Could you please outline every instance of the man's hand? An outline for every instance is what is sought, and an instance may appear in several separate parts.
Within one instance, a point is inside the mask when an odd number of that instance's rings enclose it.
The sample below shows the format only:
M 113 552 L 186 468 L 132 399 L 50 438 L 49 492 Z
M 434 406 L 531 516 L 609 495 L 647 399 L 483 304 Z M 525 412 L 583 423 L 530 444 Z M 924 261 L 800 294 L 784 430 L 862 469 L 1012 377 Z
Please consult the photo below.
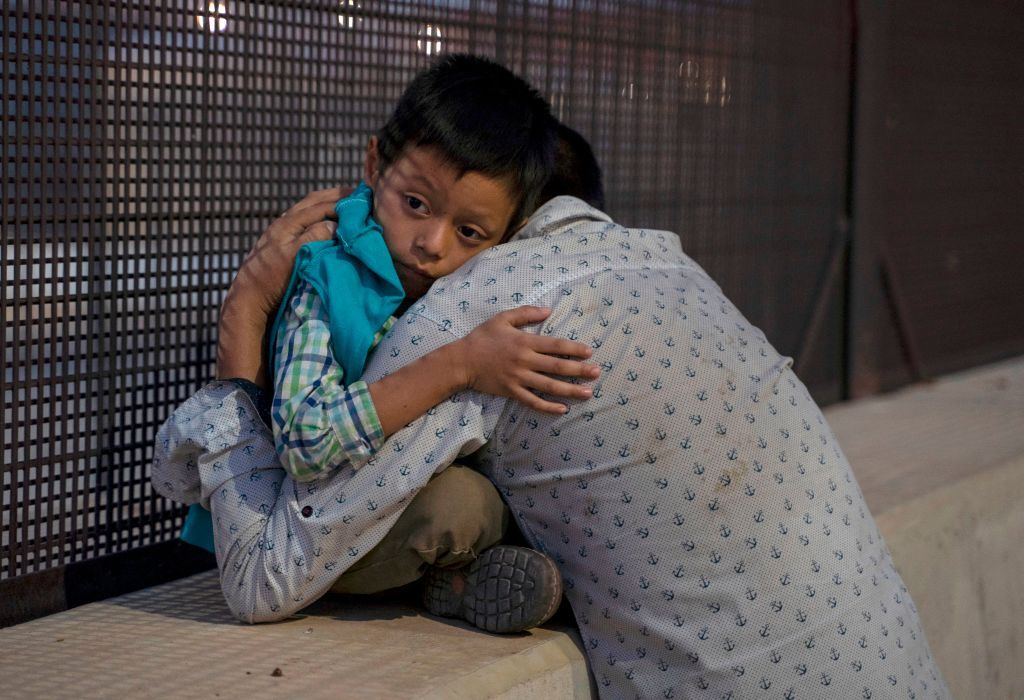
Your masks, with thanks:
M 267 390 L 272 384 L 268 371 L 267 345 L 269 326 L 286 290 L 297 252 L 305 243 L 332 238 L 336 226 L 334 208 L 337 201 L 351 193 L 351 188 L 335 187 L 311 193 L 288 210 L 268 227 L 252 247 L 230 287 L 222 304 L 218 329 L 217 378 L 244 378 Z

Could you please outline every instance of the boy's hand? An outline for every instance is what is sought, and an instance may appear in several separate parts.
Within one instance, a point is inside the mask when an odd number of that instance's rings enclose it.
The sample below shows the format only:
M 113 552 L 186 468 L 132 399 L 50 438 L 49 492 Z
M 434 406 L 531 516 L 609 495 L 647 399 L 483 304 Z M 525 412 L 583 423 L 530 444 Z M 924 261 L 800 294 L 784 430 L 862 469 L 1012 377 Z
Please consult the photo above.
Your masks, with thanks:
M 536 335 L 520 330 L 521 326 L 537 323 L 548 317 L 550 309 L 531 306 L 525 306 L 500 313 L 475 329 L 461 341 L 460 368 L 464 372 L 465 388 L 515 399 L 529 407 L 546 413 L 563 414 L 569 409 L 563 404 L 545 400 L 532 392 L 539 391 L 552 396 L 575 399 L 589 399 L 593 391 L 588 387 L 556 379 L 552 375 L 578 378 L 590 381 L 599 376 L 601 370 L 596 365 L 556 356 L 587 358 L 592 354 L 590 348 L 584 344 L 564 339 Z
M 219 325 L 217 356 L 217 376 L 221 378 L 245 378 L 266 389 L 270 387 L 266 358 L 266 337 L 270 322 L 285 293 L 297 252 L 304 243 L 331 238 L 334 232 L 335 206 L 337 201 L 351 192 L 351 188 L 336 187 L 310 193 L 269 225 L 250 250 L 229 289 L 222 304 Z

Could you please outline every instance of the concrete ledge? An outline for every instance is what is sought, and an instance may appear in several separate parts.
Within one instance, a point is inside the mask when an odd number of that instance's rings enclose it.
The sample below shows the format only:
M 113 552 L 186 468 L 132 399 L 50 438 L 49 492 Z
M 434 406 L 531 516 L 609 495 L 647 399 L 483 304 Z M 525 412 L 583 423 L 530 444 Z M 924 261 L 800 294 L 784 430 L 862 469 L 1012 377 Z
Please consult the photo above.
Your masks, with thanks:
M 1024 595 L 1020 592 L 1024 573 L 1024 481 L 1024 359 L 1017 359 L 943 378 L 938 382 L 910 387 L 890 395 L 836 406 L 825 412 L 853 466 L 868 503 L 887 542 L 895 562 L 918 607 L 930 646 L 955 698 L 1024 698 L 1024 666 L 1020 658 L 1024 633 Z
M 553 625 L 521 635 L 501 637 L 481 633 L 464 624 L 428 618 L 403 599 L 328 599 L 285 623 L 252 627 L 237 624 L 226 611 L 214 573 L 210 572 L 0 630 L 0 673 L 3 698 L 184 697 L 252 698 L 290 696 L 304 698 L 596 698 L 578 636 L 565 609 Z M 1018 590 L 1024 571 L 1024 509 L 1018 506 L 1024 499 L 1024 358 L 961 374 L 885 396 L 831 408 L 827 414 L 857 473 L 866 496 L 921 613 L 931 646 L 956 698 L 1024 697 L 1024 665 L 1017 659 L 1024 630 L 1024 598 Z
M 1024 458 L 943 487 L 877 517 L 898 568 L 917 604 L 929 642 L 955 698 L 1024 698 L 1024 669 L 1020 656 L 1024 634 L 1024 596 L 1020 587 L 1024 569 L 1024 507 Z
M 367 600 L 335 597 L 313 605 L 306 614 L 275 625 L 249 626 L 238 624 L 226 610 L 214 571 L 0 630 L 0 673 L 5 680 L 0 695 L 5 698 L 92 698 L 105 697 L 258 698 L 297 697 L 304 698 L 592 698 L 584 655 L 574 629 L 558 624 L 519 635 L 501 636 L 484 634 L 463 623 L 428 618 L 407 601 L 392 599 Z

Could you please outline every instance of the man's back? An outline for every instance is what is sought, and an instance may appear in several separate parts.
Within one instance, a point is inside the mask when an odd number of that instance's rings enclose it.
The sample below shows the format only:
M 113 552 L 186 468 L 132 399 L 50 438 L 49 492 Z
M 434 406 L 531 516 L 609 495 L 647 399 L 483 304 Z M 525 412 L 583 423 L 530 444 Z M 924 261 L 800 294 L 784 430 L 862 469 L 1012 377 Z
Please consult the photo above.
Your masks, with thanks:
M 284 473 L 245 393 L 215 382 L 187 402 L 166 422 L 154 452 L 154 486 L 183 502 L 203 501 L 212 507 L 222 587 L 234 614 L 249 622 L 281 619 L 323 595 L 342 572 L 378 544 L 417 492 L 456 457 L 478 450 L 482 468 L 498 486 L 530 541 L 558 560 L 602 697 L 721 698 L 944 698 L 950 696 L 928 651 L 915 610 L 865 506 L 853 474 L 817 408 L 784 359 L 734 310 L 705 272 L 682 253 L 673 233 L 624 229 L 576 199 L 558 198 L 538 210 L 522 239 L 483 254 L 441 281 L 393 327 L 374 353 L 363 379 L 374 381 L 512 307 L 524 304 L 551 306 L 553 311 L 540 331 L 589 342 L 604 370 L 592 398 L 559 417 L 540 415 L 506 399 L 470 392 L 453 396 L 394 435 L 361 469 L 339 468 L 317 481 L 299 485 Z
M 531 228 L 535 236 L 491 252 L 435 289 L 402 330 L 400 322 L 369 371 L 387 370 L 409 344 L 423 341 L 417 330 L 426 321 L 457 335 L 504 308 L 520 304 L 551 305 L 554 311 L 542 331 L 590 343 L 604 370 L 591 401 L 575 404 L 564 417 L 545 416 L 509 402 L 489 402 L 480 410 L 481 467 L 500 489 L 530 542 L 558 560 L 598 685 L 606 697 L 949 697 L 932 661 L 913 604 L 891 562 L 847 462 L 819 410 L 784 358 L 734 309 L 708 275 L 682 253 L 672 233 L 623 229 L 576 200 L 560 199 L 538 210 Z M 409 443 L 404 461 L 431 454 L 436 445 Z M 433 428 L 438 441 L 446 442 L 445 428 Z

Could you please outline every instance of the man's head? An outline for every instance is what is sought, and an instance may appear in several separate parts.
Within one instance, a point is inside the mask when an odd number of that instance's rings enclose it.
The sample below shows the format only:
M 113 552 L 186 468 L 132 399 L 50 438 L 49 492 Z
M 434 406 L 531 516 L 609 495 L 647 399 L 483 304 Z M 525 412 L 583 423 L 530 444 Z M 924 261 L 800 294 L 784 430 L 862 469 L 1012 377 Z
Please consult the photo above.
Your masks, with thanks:
M 538 204 L 560 195 L 570 195 L 583 200 L 592 206 L 603 211 L 605 206 L 604 193 L 601 170 L 590 145 L 582 135 L 564 124 L 559 124 L 555 168 L 539 199 Z
M 414 297 L 426 292 L 432 279 L 450 273 L 473 255 L 506 239 L 534 209 L 554 166 L 557 124 L 544 100 L 527 83 L 496 63 L 474 56 L 458 55 L 444 57 L 414 79 L 400 99 L 394 113 L 368 145 L 364 179 L 374 189 L 375 213 L 407 293 Z

